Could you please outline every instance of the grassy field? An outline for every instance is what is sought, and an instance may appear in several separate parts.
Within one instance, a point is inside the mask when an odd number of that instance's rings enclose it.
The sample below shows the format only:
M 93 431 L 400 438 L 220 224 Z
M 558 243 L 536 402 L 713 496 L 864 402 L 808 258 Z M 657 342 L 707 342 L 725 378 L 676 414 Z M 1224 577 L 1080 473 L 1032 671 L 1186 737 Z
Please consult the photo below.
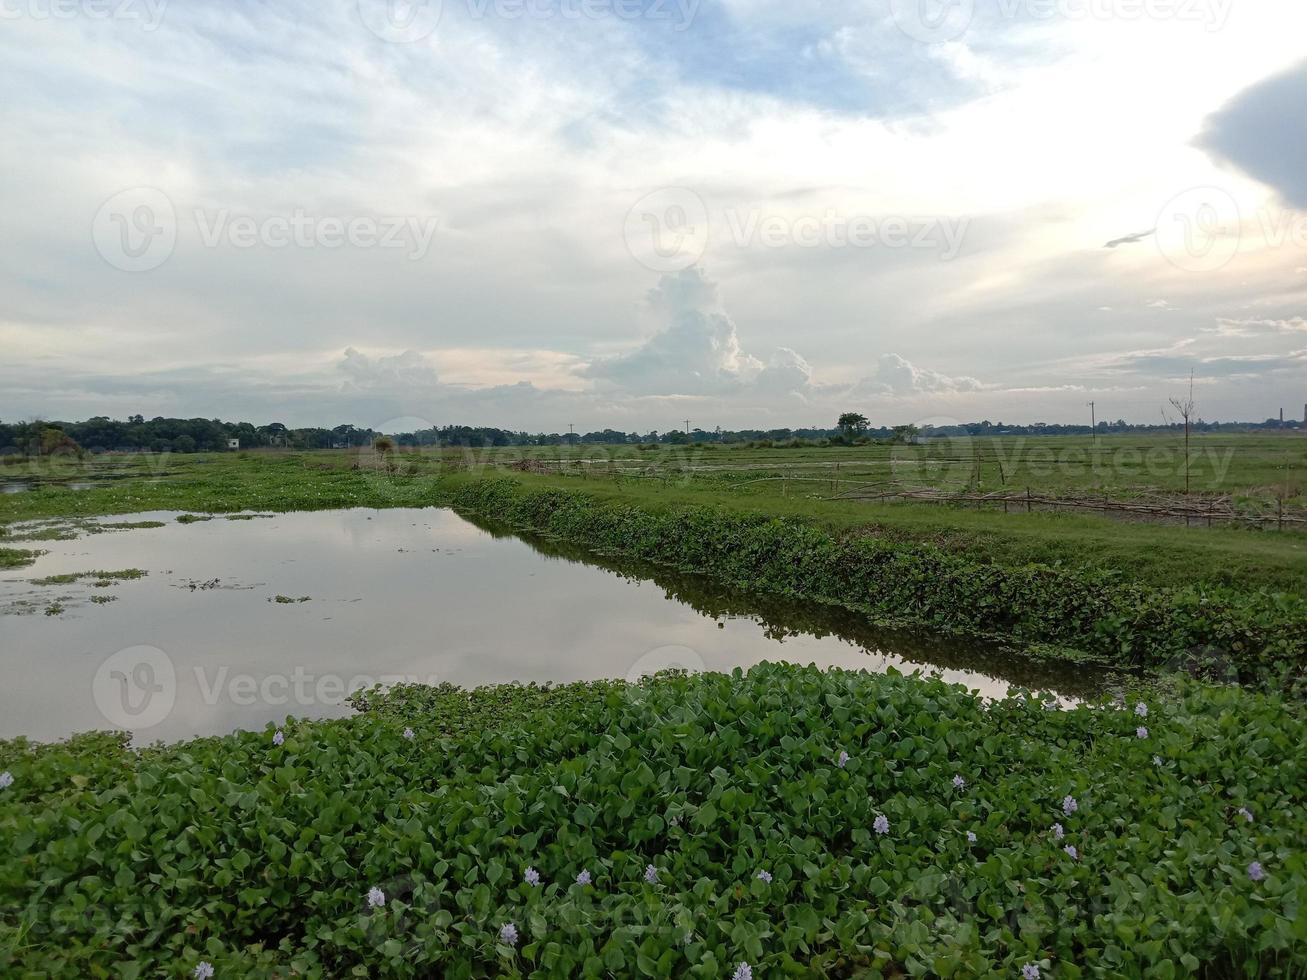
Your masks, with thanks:
M 440 502 L 439 478 L 465 479 L 508 475 L 531 486 L 581 487 L 594 494 L 656 508 L 703 504 L 740 512 L 804 518 L 844 533 L 868 533 L 894 540 L 924 542 L 1009 565 L 1032 562 L 1110 572 L 1150 585 L 1217 583 L 1235 587 L 1307 592 L 1307 532 L 1126 522 L 1094 512 L 1025 512 L 914 502 L 875 502 L 829 499 L 847 484 L 855 485 L 896 472 L 907 485 L 933 466 L 937 486 L 966 486 L 974 471 L 970 462 L 941 462 L 942 448 L 882 446 L 781 449 L 579 446 L 398 452 L 387 467 L 372 453 L 324 452 L 104 457 L 0 466 L 0 484 L 32 479 L 39 490 L 0 495 L 0 523 L 158 509 L 213 511 L 409 505 Z M 1137 496 L 1153 486 L 1173 490 L 1183 486 L 1183 464 L 1139 472 L 1129 461 L 1176 451 L 1175 438 L 1101 440 L 1101 455 L 1117 462 L 1097 469 L 1075 461 L 1092 440 L 1072 438 L 971 440 L 1009 459 L 1003 469 L 1012 487 L 1037 478 L 1036 491 Z M 1289 507 L 1303 503 L 1305 441 L 1292 437 L 1218 436 L 1203 444 L 1204 459 L 1226 459 L 1201 478 L 1199 464 L 1190 467 L 1193 490 L 1238 497 L 1264 513 L 1282 492 Z M 539 472 L 519 472 L 512 467 L 525 457 L 540 461 Z M 90 489 L 67 489 L 68 482 L 86 483 Z M 1044 456 L 1058 456 L 1064 464 L 1049 465 Z M 981 488 L 990 489 L 987 463 Z

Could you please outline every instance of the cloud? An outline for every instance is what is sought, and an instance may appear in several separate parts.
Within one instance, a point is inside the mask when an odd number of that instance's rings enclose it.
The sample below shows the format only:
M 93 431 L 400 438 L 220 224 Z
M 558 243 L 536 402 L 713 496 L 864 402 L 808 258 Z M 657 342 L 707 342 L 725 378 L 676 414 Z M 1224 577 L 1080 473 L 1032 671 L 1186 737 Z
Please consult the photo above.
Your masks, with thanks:
M 875 372 L 859 381 L 853 388 L 853 395 L 881 395 L 904 396 L 927 394 L 949 394 L 980 391 L 985 387 L 978 379 L 967 376 L 949 376 L 933 370 L 917 367 L 897 353 L 880 354 Z
M 1285 201 L 1293 207 L 1307 208 L 1307 60 L 1289 70 L 1266 79 L 1243 91 L 1209 118 L 1198 144 L 1218 160 L 1228 163 L 1278 191 Z
M 1249 337 L 1270 334 L 1290 334 L 1298 332 L 1307 332 L 1307 318 L 1299 317 L 1280 319 L 1260 318 L 1218 318 L 1216 326 L 1209 331 L 1228 337 Z
M 697 265 L 676 274 L 665 274 L 648 296 L 648 307 L 668 325 L 632 352 L 598 359 L 581 372 L 585 376 L 638 395 L 719 395 L 739 390 L 753 382 L 765 370 L 762 362 L 742 349 L 736 325 L 721 307 L 716 284 Z
M 345 351 L 337 367 L 347 377 L 343 388 L 356 391 L 434 389 L 438 384 L 438 378 L 435 368 L 420 353 L 410 350 L 394 355 L 369 356 L 350 346 Z
M 1155 229 L 1148 230 L 1134 233 L 1105 242 L 1104 248 L 1112 249 L 1124 244 L 1134 244 L 1139 242 L 1155 233 Z

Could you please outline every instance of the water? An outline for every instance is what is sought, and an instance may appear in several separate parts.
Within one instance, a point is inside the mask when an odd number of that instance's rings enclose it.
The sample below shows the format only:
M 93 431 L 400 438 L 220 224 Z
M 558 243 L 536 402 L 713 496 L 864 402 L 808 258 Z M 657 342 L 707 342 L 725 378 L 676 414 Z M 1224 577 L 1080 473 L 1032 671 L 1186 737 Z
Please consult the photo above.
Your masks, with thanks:
M 7 680 L 0 692 L 0 735 L 50 740 L 93 728 L 131 729 L 139 743 L 254 728 L 291 716 L 327 717 L 347 714 L 346 691 L 375 682 L 450 682 L 466 686 L 513 681 L 565 681 L 636 676 L 669 666 L 723 671 L 768 660 L 879 670 L 936 665 L 944 677 L 997 697 L 1011 681 L 1072 697 L 1093 691 L 1103 678 L 1076 668 L 1037 666 L 979 649 L 875 633 L 860 618 L 806 604 L 768 601 L 727 592 L 699 578 L 604 563 L 564 548 L 505 534 L 441 509 L 355 509 L 177 523 L 173 513 L 146 513 L 103 521 L 165 520 L 163 528 L 116 531 L 30 545 L 49 550 L 30 567 L 0 573 L 0 657 Z M 138 580 L 35 585 L 35 577 L 135 568 L 149 572 Z

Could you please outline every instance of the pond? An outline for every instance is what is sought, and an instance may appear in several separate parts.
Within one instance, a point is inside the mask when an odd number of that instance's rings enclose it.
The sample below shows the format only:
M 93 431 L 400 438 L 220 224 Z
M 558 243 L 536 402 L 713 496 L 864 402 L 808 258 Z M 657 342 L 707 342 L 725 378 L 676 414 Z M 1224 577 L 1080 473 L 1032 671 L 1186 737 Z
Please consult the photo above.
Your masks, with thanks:
M 931 668 L 988 696 L 1002 696 L 1010 683 L 1046 689 L 1070 699 L 1100 690 L 1105 675 L 1063 665 L 1039 665 L 976 648 L 877 633 L 856 616 L 816 607 L 739 595 L 692 576 L 620 565 L 474 523 L 449 510 L 430 508 L 220 516 L 182 524 L 172 512 L 105 518 L 100 526 L 162 520 L 164 527 L 112 530 L 26 545 L 48 549 L 31 567 L 0 572 L 0 651 L 7 677 L 0 695 L 0 737 L 24 735 L 43 741 L 94 728 L 126 728 L 139 743 L 256 728 L 288 716 L 325 717 L 347 715 L 346 692 L 374 683 L 451 682 L 460 685 L 632 678 L 667 667 L 724 670 L 768 660 L 875 670 Z

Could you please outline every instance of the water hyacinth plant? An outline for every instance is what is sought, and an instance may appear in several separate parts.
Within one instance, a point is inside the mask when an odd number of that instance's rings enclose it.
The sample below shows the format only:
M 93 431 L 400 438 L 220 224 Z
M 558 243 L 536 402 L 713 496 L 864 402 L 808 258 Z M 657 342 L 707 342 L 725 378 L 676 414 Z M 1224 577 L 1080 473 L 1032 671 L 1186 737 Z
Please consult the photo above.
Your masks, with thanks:
M 641 682 L 638 698 L 619 683 L 481 689 L 395 686 L 352 718 L 294 723 L 294 751 L 269 753 L 266 730 L 135 750 L 120 736 L 93 734 L 52 746 L 0 742 L 0 768 L 15 778 L 0 800 L 0 976 L 117 976 L 128 962 L 143 976 L 186 975 L 202 960 L 222 976 L 621 976 L 729 977 L 742 962 L 757 976 L 1018 976 L 1031 964 L 1048 976 L 1190 976 L 1215 963 L 1229 976 L 1292 976 L 1307 969 L 1298 923 L 1307 873 L 1300 853 L 1307 790 L 1305 713 L 1285 697 L 1179 681 L 1165 699 L 1167 768 L 1150 766 L 1151 744 L 1121 737 L 1121 714 L 1093 704 L 1052 711 L 1026 692 L 987 703 L 940 680 L 766 664 L 740 674 L 667 675 Z M 397 736 L 408 720 L 440 740 L 440 751 L 417 752 Z M 838 744 L 860 762 L 842 770 L 831 764 Z M 984 772 L 959 795 L 951 777 Z M 525 868 L 538 869 L 540 887 L 523 887 Z

